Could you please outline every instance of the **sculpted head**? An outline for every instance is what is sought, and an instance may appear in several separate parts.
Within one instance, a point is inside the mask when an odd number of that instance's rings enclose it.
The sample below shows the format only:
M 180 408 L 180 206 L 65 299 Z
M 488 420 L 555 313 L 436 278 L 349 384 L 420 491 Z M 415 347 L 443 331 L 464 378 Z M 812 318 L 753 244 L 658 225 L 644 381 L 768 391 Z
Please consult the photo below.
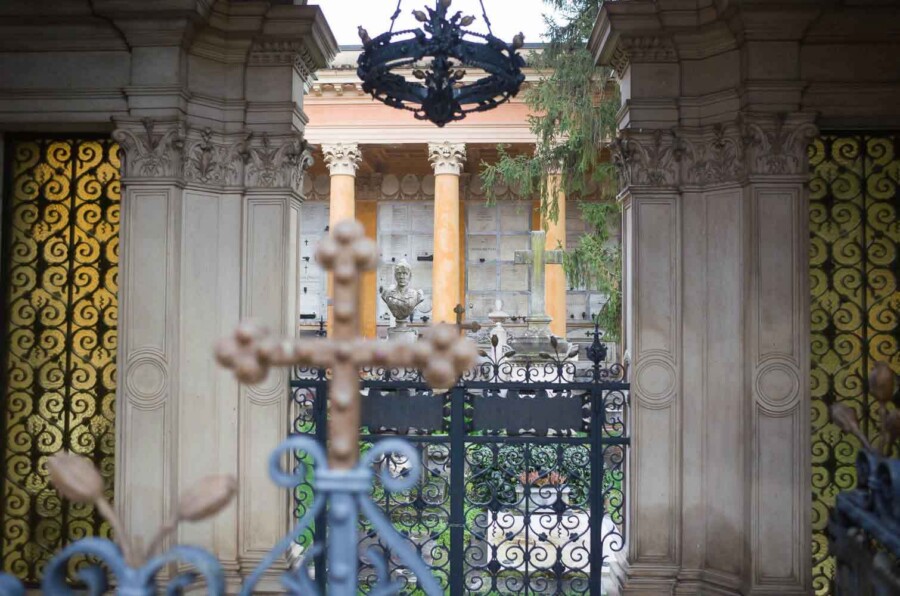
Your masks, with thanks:
M 411 267 L 405 259 L 401 259 L 396 265 L 394 271 L 394 275 L 398 288 L 402 289 L 407 287 L 411 280 L 412 274 Z

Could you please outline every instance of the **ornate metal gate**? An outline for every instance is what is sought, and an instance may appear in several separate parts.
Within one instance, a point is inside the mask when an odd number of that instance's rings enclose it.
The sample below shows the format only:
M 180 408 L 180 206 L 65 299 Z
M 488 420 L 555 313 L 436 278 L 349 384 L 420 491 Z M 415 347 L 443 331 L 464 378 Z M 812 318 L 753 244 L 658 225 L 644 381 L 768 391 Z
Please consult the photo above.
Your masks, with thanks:
M 837 493 L 856 486 L 855 460 L 859 445 L 855 438 L 841 434 L 829 420 L 828 408 L 837 401 L 856 410 L 863 431 L 873 440 L 878 433 L 877 410 L 868 389 L 868 373 L 874 360 L 888 362 L 895 372 L 900 373 L 900 290 L 900 259 L 897 252 L 900 241 L 900 158 L 897 134 L 837 134 L 820 136 L 810 146 L 811 181 L 810 188 L 812 397 L 813 577 L 817 594 L 831 593 L 834 574 L 834 560 L 828 556 L 825 529 Z
M 396 495 L 376 486 L 374 496 L 395 526 L 423 557 L 448 594 L 600 594 L 602 572 L 607 553 L 623 548 L 625 450 L 629 442 L 625 420 L 628 386 L 622 366 L 601 367 L 605 354 L 596 332 L 588 354 L 593 360 L 584 370 L 564 360 L 546 363 L 517 363 L 506 357 L 486 360 L 445 394 L 431 391 L 416 371 L 372 369 L 363 372 L 363 440 L 369 444 L 399 433 L 419 449 L 423 478 L 413 490 Z M 313 434 L 325 442 L 327 375 L 322 370 L 299 370 L 292 383 L 296 414 L 294 432 Z M 385 553 L 392 578 L 403 583 L 405 593 L 419 593 L 414 579 L 375 536 L 370 526 L 360 526 L 360 586 L 367 590 L 375 583 L 378 557 L 367 557 L 366 552 Z M 391 455 L 375 463 L 396 475 L 405 473 L 408 463 Z M 311 485 L 300 486 L 295 497 L 299 515 L 311 502 Z M 317 544 L 324 544 L 324 521 L 320 520 L 313 531 Z M 325 578 L 323 559 L 316 558 L 316 578 Z M 312 534 L 301 540 L 300 550 L 311 542 Z
M 109 527 L 91 506 L 62 501 L 47 481 L 46 458 L 64 450 L 90 457 L 110 481 L 114 463 L 115 357 L 117 341 L 117 291 L 120 172 L 118 145 L 108 139 L 12 137 L 7 144 L 3 220 L 3 343 L 2 392 L 3 506 L 0 510 L 2 568 L 29 583 L 37 582 L 48 559 L 64 545 L 89 535 L 109 535 Z

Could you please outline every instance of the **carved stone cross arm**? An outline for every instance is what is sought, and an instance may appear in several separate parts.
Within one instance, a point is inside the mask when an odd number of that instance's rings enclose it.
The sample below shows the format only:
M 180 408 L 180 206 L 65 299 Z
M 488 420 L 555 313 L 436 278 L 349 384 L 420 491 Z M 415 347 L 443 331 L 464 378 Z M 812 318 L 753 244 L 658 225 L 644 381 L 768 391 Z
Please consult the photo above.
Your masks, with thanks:
M 435 326 L 425 340 L 411 345 L 361 339 L 358 335 L 359 325 L 358 301 L 360 273 L 378 265 L 375 243 L 365 237 L 363 226 L 353 219 L 337 223 L 332 234 L 320 243 L 315 257 L 324 269 L 334 272 L 333 330 L 331 338 L 310 340 L 276 339 L 265 329 L 250 323 L 242 323 L 232 337 L 222 340 L 216 348 L 217 358 L 222 365 L 233 370 L 239 381 L 250 384 L 261 382 L 273 366 L 311 366 L 331 369 L 332 377 L 329 386 L 329 460 L 333 469 L 349 469 L 355 465 L 359 454 L 360 401 L 359 368 L 368 365 L 395 367 L 414 367 L 422 370 L 426 381 L 435 388 L 445 388 L 453 385 L 460 374 L 475 364 L 476 350 L 472 343 L 458 336 L 458 332 L 449 326 Z

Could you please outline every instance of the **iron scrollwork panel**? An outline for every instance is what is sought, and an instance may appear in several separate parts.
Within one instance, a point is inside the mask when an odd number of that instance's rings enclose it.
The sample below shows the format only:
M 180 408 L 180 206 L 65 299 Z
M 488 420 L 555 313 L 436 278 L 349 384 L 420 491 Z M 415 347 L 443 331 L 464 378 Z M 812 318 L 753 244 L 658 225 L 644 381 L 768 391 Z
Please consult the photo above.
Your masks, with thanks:
M 65 450 L 87 456 L 96 463 L 111 488 L 114 460 L 115 362 L 118 311 L 117 288 L 120 199 L 120 161 L 118 144 L 108 140 L 33 138 L 12 138 L 7 147 L 7 185 L 4 198 L 4 343 L 3 390 L 4 458 L 2 538 L 2 567 L 30 584 L 38 582 L 52 554 L 67 544 L 87 536 L 109 536 L 109 528 L 90 506 L 62 501 L 48 484 L 46 461 L 52 454 Z
M 812 488 L 813 564 L 814 588 L 819 595 L 833 592 L 834 562 L 828 555 L 825 529 L 838 492 L 854 488 L 857 479 L 854 464 L 860 445 L 854 437 L 842 434 L 830 421 L 829 407 L 836 402 L 854 408 L 864 433 L 871 439 L 878 437 L 878 411 L 868 390 L 867 375 L 873 361 L 887 361 L 895 372 L 900 372 L 900 325 L 900 293 L 898 289 L 898 244 L 900 240 L 900 160 L 896 135 L 857 135 L 824 135 L 814 140 L 809 149 L 811 170 L 810 191 L 810 278 L 811 296 Z

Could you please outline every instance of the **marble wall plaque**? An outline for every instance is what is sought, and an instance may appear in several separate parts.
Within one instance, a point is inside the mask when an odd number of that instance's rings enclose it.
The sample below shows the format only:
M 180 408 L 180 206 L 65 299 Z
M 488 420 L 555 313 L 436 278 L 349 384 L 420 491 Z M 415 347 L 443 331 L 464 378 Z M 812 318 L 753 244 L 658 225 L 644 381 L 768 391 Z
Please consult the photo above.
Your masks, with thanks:
M 467 240 L 467 260 L 472 261 L 480 261 L 485 262 L 496 261 L 498 257 L 497 242 L 497 237 L 493 235 L 487 235 L 483 236 L 470 236 Z
M 410 237 L 411 239 L 411 254 L 412 258 L 421 263 L 429 262 L 431 261 L 420 261 L 421 258 L 433 258 L 433 236 L 429 235 L 414 235 Z M 412 265 L 412 260 L 409 261 Z
M 589 295 L 588 303 L 589 313 L 592 317 L 600 312 L 608 301 L 608 295 L 597 293 L 593 293 Z
M 504 232 L 508 232 L 523 233 L 531 230 L 531 206 L 529 202 L 519 202 L 514 201 L 499 203 L 500 217 L 500 229 Z
M 382 252 L 382 259 L 387 263 L 394 263 L 398 262 L 402 259 L 410 260 L 409 251 L 410 238 L 408 235 L 394 234 L 386 234 L 379 238 Z
M 467 310 L 467 317 L 471 320 L 485 321 L 489 312 L 493 310 L 495 299 L 493 295 L 488 296 L 484 295 L 475 295 L 469 297 L 469 302 Z
M 570 321 L 574 321 L 576 322 L 588 320 L 590 314 L 587 307 L 587 298 L 586 294 L 580 292 L 576 293 L 569 292 L 566 297 L 567 311 Z
M 468 224 L 468 233 L 472 234 L 496 232 L 498 228 L 496 207 L 488 206 L 477 203 L 469 203 L 466 208 Z
M 492 291 L 497 289 L 497 268 L 496 263 L 492 263 L 478 264 L 470 263 L 467 269 L 467 289 L 470 291 Z
M 423 204 L 417 203 L 409 206 L 409 217 L 413 230 L 418 233 L 433 233 L 434 225 L 434 208 L 433 203 L 429 203 Z
M 313 233 L 314 234 L 323 234 L 329 222 L 329 208 L 327 204 L 319 203 L 306 203 L 301 207 L 300 220 L 300 226 L 301 234 Z
M 528 265 L 519 265 L 507 263 L 500 263 L 500 291 L 529 291 L 528 269 Z
M 511 236 L 500 236 L 500 260 L 505 261 L 514 261 L 515 257 L 515 251 L 520 250 L 526 250 L 530 248 L 530 236 L 526 235 L 515 235 Z
M 430 291 L 432 287 L 432 268 L 429 263 L 415 263 L 411 265 L 412 275 L 411 287 L 425 291 Z

